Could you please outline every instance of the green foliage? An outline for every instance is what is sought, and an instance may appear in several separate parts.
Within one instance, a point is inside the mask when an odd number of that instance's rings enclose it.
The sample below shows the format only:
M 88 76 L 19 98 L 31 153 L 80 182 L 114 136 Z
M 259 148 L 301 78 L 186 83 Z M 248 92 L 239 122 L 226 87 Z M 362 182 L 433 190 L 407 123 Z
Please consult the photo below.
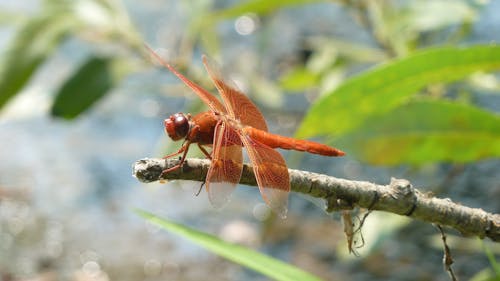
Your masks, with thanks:
M 154 224 L 166 230 L 170 231 L 190 240 L 195 243 L 210 251 L 236 263 L 254 270 L 274 280 L 290 281 L 295 280 L 299 281 L 320 280 L 319 278 L 296 267 L 275 259 L 271 257 L 257 252 L 241 246 L 223 241 L 216 237 L 205 233 L 194 230 L 182 225 L 156 216 L 150 213 L 136 209 L 137 214 Z
M 15 37 L 8 47 L 7 51 L 4 55 L 5 58 L 0 67 L 0 108 L 11 98 L 21 90 L 29 80 L 37 69 L 54 51 L 64 38 L 77 24 L 64 10 L 59 12 L 50 14 L 43 14 L 26 22 L 19 29 Z
M 304 68 L 296 68 L 285 76 L 282 77 L 280 83 L 283 89 L 291 91 L 302 91 L 316 85 L 319 81 L 319 75 L 312 72 Z
M 355 157 L 368 162 L 378 164 L 391 164 L 408 163 L 417 165 L 432 162 L 442 161 L 467 162 L 489 157 L 500 156 L 500 117 L 491 113 L 469 105 L 436 100 L 424 100 L 422 101 L 413 101 L 396 108 L 382 115 L 371 118 L 358 127 L 355 131 L 341 136 L 338 140 L 338 145 L 349 152 L 352 152 Z
M 486 255 L 487 256 L 494 273 L 494 274 L 498 281 L 499 278 L 500 280 L 500 264 L 498 263 L 492 250 L 487 247 L 486 246 L 484 242 L 485 241 L 481 241 L 484 251 Z
M 475 72 L 500 69 L 500 46 L 475 46 L 466 48 L 447 47 L 421 51 L 405 58 L 399 59 L 383 65 L 354 77 L 342 84 L 339 88 L 320 99 L 313 105 L 297 133 L 298 137 L 308 137 L 316 135 L 340 135 L 355 129 L 365 121 L 377 114 L 384 113 L 405 102 L 422 88 L 433 83 L 441 83 L 455 81 Z
M 243 1 L 243 2 L 226 9 L 222 10 L 218 12 L 214 13 L 214 17 L 219 20 L 224 19 L 237 17 L 245 14 L 252 13 L 259 15 L 266 15 L 276 11 L 280 9 L 285 8 L 292 6 L 299 5 L 308 4 L 316 2 L 324 2 L 324 0 L 278 0 L 274 1 L 258 0 L 251 0 L 249 1 Z
M 480 45 L 466 48 L 446 47 L 422 51 L 401 59 L 382 65 L 348 80 L 339 87 L 316 102 L 309 112 L 297 133 L 298 137 L 308 137 L 318 135 L 338 136 L 338 147 L 346 148 L 357 157 L 370 163 L 381 164 L 398 164 L 402 163 L 421 164 L 439 161 L 466 162 L 500 155 L 500 136 L 498 132 L 498 117 L 470 106 L 434 102 L 419 102 L 406 104 L 421 88 L 434 83 L 444 83 L 458 80 L 479 71 L 488 71 L 500 69 L 500 46 Z
M 217 34 L 217 24 L 223 21 L 249 14 L 257 16 L 266 16 L 278 11 L 281 9 L 318 2 L 326 2 L 323 0 L 277 0 L 273 1 L 261 0 L 248 0 L 224 9 L 206 12 L 197 15 L 193 15 L 194 20 L 190 23 L 189 29 L 192 37 L 198 36 L 204 46 L 204 48 L 213 54 L 219 51 L 220 47 L 220 43 L 218 37 L 213 35 Z
M 33 75 L 67 38 L 82 33 L 90 33 L 96 36 L 106 34 L 114 36 L 102 37 L 111 39 L 115 36 L 132 49 L 142 46 L 142 41 L 137 39 L 137 35 L 130 26 L 121 7 L 102 0 L 85 1 L 50 0 L 52 1 L 44 1 L 42 11 L 36 16 L 24 19 L 8 47 L 0 66 L 0 108 L 25 87 Z M 67 80 L 56 95 L 56 100 L 52 109 L 52 115 L 67 118 L 73 118 L 88 108 L 98 99 L 102 97 L 114 86 L 116 81 L 128 70 L 124 71 L 109 67 L 109 59 L 90 59 L 88 63 Z M 99 13 L 98 17 L 91 13 Z M 114 73 L 108 73 L 111 69 Z
M 72 119 L 76 117 L 91 106 L 98 100 L 104 96 L 116 83 L 119 77 L 113 73 L 112 63 L 114 59 L 99 57 L 91 57 L 65 82 L 57 93 L 51 112 L 53 116 L 68 119 Z
M 456 81 L 476 72 L 500 69 L 500 47 L 493 45 L 482 45 L 463 48 L 443 47 L 411 53 L 419 32 L 432 32 L 453 24 L 463 24 L 464 28 L 457 31 L 460 36 L 477 14 L 476 8 L 464 2 L 426 1 L 415 5 L 397 7 L 375 1 L 370 7 L 353 6 L 354 11 L 358 8 L 360 16 L 372 9 L 371 31 L 383 48 L 377 49 L 348 41 L 339 41 L 335 38 L 323 37 L 306 42 L 311 53 L 307 65 L 297 65 L 276 84 L 257 74 L 251 82 L 265 97 L 261 103 L 268 105 L 271 96 L 287 90 L 298 92 L 318 87 L 328 92 L 313 105 L 297 133 L 298 138 L 325 135 L 337 138 L 337 145 L 359 159 L 376 164 L 393 164 L 408 163 L 416 165 L 439 161 L 466 162 L 498 156 L 498 134 L 492 132 L 494 127 L 487 128 L 481 125 L 498 120 L 497 116 L 471 106 L 427 101 L 410 102 L 421 89 L 432 84 Z M 0 66 L 0 108 L 25 86 L 36 71 L 68 37 L 92 34 L 96 44 L 118 43 L 146 59 L 147 54 L 142 47 L 142 40 L 133 27 L 124 8 L 117 2 L 102 0 L 75 1 L 52 0 L 43 2 L 42 13 L 32 18 L 17 17 L 18 31 L 10 43 Z M 118 61 L 130 61 L 133 56 L 118 60 L 113 56 L 96 53 L 59 87 L 51 112 L 53 116 L 72 119 L 89 108 L 113 89 L 127 71 L 118 71 Z M 212 54 L 218 52 L 220 44 L 217 34 L 217 23 L 246 14 L 252 14 L 263 19 L 281 9 L 325 1 L 315 0 L 273 1 L 250 0 L 219 10 L 213 10 L 211 3 L 206 2 L 193 5 L 186 29 L 187 38 L 182 51 L 190 54 L 189 48 L 194 48 L 193 42 L 198 42 Z M 394 53 L 410 55 L 386 63 L 343 82 L 343 78 L 352 64 L 372 63 L 384 60 Z M 453 122 L 462 112 L 474 112 L 463 118 L 468 124 Z M 443 11 L 453 10 L 454 17 L 442 17 Z M 340 82 L 340 87 L 332 91 L 328 91 Z

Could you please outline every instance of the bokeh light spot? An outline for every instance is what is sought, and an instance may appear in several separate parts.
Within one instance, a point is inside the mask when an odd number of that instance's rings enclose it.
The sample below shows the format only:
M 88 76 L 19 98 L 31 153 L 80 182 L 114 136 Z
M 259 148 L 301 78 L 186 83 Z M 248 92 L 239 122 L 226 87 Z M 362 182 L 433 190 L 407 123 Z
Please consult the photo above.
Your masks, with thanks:
M 241 35 L 249 35 L 256 31 L 258 24 L 257 18 L 253 15 L 249 14 L 240 17 L 236 19 L 235 24 L 235 30 Z

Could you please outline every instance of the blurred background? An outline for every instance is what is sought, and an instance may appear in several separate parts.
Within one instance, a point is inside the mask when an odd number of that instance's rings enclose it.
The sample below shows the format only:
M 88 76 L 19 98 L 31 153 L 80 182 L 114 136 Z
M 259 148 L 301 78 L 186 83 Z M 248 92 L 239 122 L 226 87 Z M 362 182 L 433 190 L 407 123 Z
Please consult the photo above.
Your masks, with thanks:
M 349 78 L 378 64 L 433 46 L 455 46 L 500 42 L 500 1 L 254 1 L 85 0 L 75 1 L 53 0 L 0 1 L 0 156 L 0 280 L 205 280 L 208 273 L 212 280 L 267 280 L 260 275 L 216 256 L 179 237 L 151 226 L 132 211 L 139 208 L 272 255 L 328 280 L 449 280 L 442 266 L 442 250 L 437 230 L 430 224 L 380 212 L 371 214 L 363 227 L 364 247 L 358 249 L 360 257 L 349 255 L 339 214 L 325 214 L 323 203 L 297 194 L 291 194 L 288 219 L 282 221 L 270 215 L 257 189 L 240 186 L 225 209 L 217 211 L 210 206 L 205 192 L 195 196 L 200 183 L 190 182 L 140 184 L 131 174 L 133 161 L 147 157 L 160 157 L 177 150 L 180 145 L 168 139 L 162 126 L 163 119 L 176 112 L 198 112 L 205 109 L 197 97 L 169 73 L 157 66 L 142 45 L 146 43 L 170 61 L 189 78 L 215 93 L 201 62 L 201 53 L 209 54 L 219 62 L 262 111 L 272 132 L 293 136 L 314 102 L 331 92 Z M 409 179 L 418 189 L 493 213 L 500 212 L 500 161 L 492 156 L 460 161 L 397 161 L 389 165 L 359 158 L 356 148 L 346 147 L 348 155 L 342 159 L 282 151 L 290 168 L 306 170 L 343 178 L 387 184 L 392 177 Z M 499 76 L 494 73 L 480 73 L 459 82 L 432 85 L 425 89 L 425 94 L 469 104 L 495 114 L 500 111 Z M 500 247 L 488 241 L 464 238 L 451 230 L 449 240 L 455 262 L 453 266 L 461 280 L 495 280 L 485 247 L 498 257 Z M 316 138 L 335 145 L 334 134 Z M 202 157 L 196 149 L 192 149 L 191 157 Z M 349 109 L 357 104 L 344 104 Z

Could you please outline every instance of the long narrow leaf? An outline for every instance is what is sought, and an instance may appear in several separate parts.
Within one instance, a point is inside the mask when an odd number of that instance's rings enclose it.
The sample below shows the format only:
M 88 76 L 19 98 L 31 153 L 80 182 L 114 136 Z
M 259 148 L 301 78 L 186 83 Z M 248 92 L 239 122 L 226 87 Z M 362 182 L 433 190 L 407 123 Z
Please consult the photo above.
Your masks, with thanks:
M 0 108 L 11 98 L 23 88 L 37 69 L 52 53 L 61 42 L 65 35 L 69 33 L 71 29 L 76 26 L 75 20 L 70 18 L 65 14 L 52 14 L 33 18 L 20 28 L 13 40 L 7 48 L 7 52 L 3 54 L 5 57 L 0 68 Z
M 180 235 L 205 248 L 210 251 L 236 263 L 252 269 L 263 274 L 272 279 L 285 281 L 300 280 L 306 281 L 311 280 L 322 280 L 317 277 L 303 271 L 298 268 L 263 254 L 256 252 L 245 247 L 225 242 L 214 236 L 194 230 L 180 224 L 164 219 L 158 217 L 150 213 L 140 210 L 135 210 L 138 214 L 152 223 L 164 229 Z
M 243 15 L 249 13 L 253 13 L 259 15 L 265 15 L 273 12 L 279 9 L 293 6 L 298 5 L 308 4 L 316 2 L 326 2 L 323 0 L 276 0 L 272 1 L 262 0 L 249 0 L 235 5 L 229 8 L 222 10 L 217 13 L 215 17 L 219 19 L 223 19 L 232 18 Z
M 455 81 L 463 78 L 468 75 L 478 71 L 488 71 L 500 69 L 500 46 L 482 45 L 467 48 L 447 47 L 422 51 L 405 58 L 399 59 L 366 72 L 347 81 L 341 86 L 323 98 L 319 99 L 311 109 L 298 131 L 296 135 L 303 138 L 318 135 L 332 135 L 339 136 L 352 130 L 371 117 L 388 111 L 406 101 L 420 89 L 429 84 Z
M 375 164 L 412 164 L 416 165 L 439 161 L 456 162 L 468 162 L 490 157 L 500 157 L 500 116 L 494 114 L 470 105 L 441 101 L 415 101 L 395 109 L 382 116 L 370 119 L 354 131 L 339 138 L 337 144 L 359 159 Z
M 107 57 L 90 57 L 62 86 L 57 94 L 50 113 L 54 116 L 69 119 L 75 118 L 81 113 L 90 108 L 96 102 L 100 99 L 115 85 L 125 72 L 117 73 L 116 68 L 112 66 L 118 62 L 116 59 Z

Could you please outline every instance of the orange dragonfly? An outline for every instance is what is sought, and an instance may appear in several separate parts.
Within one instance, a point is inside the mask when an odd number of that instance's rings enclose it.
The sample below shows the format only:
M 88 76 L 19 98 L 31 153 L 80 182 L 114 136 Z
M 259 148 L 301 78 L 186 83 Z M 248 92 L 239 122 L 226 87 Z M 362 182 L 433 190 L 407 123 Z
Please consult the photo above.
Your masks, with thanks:
M 177 113 L 164 120 L 165 131 L 173 141 L 184 140 L 180 149 L 176 152 L 163 157 L 168 158 L 183 154 L 177 165 L 163 171 L 161 175 L 180 168 L 185 160 L 190 145 L 196 143 L 200 149 L 211 162 L 205 181 L 206 187 L 210 201 L 214 207 L 220 208 L 229 200 L 229 196 L 239 182 L 241 177 L 243 160 L 242 147 L 244 147 L 251 162 L 260 192 L 267 205 L 282 218 L 286 217 L 288 196 L 290 185 L 288 169 L 283 156 L 274 148 L 290 149 L 328 156 L 343 156 L 345 153 L 335 148 L 322 144 L 305 140 L 301 140 L 269 133 L 266 122 L 262 114 L 249 98 L 241 92 L 233 81 L 223 76 L 217 64 L 206 56 L 202 57 L 203 63 L 211 79 L 215 85 L 222 98 L 222 103 L 213 95 L 181 74 L 150 48 L 146 46 L 155 59 L 174 74 L 185 84 L 194 91 L 203 102 L 209 107 L 209 111 L 203 112 L 193 116 L 189 114 Z M 211 152 L 207 151 L 205 147 L 212 147 Z

